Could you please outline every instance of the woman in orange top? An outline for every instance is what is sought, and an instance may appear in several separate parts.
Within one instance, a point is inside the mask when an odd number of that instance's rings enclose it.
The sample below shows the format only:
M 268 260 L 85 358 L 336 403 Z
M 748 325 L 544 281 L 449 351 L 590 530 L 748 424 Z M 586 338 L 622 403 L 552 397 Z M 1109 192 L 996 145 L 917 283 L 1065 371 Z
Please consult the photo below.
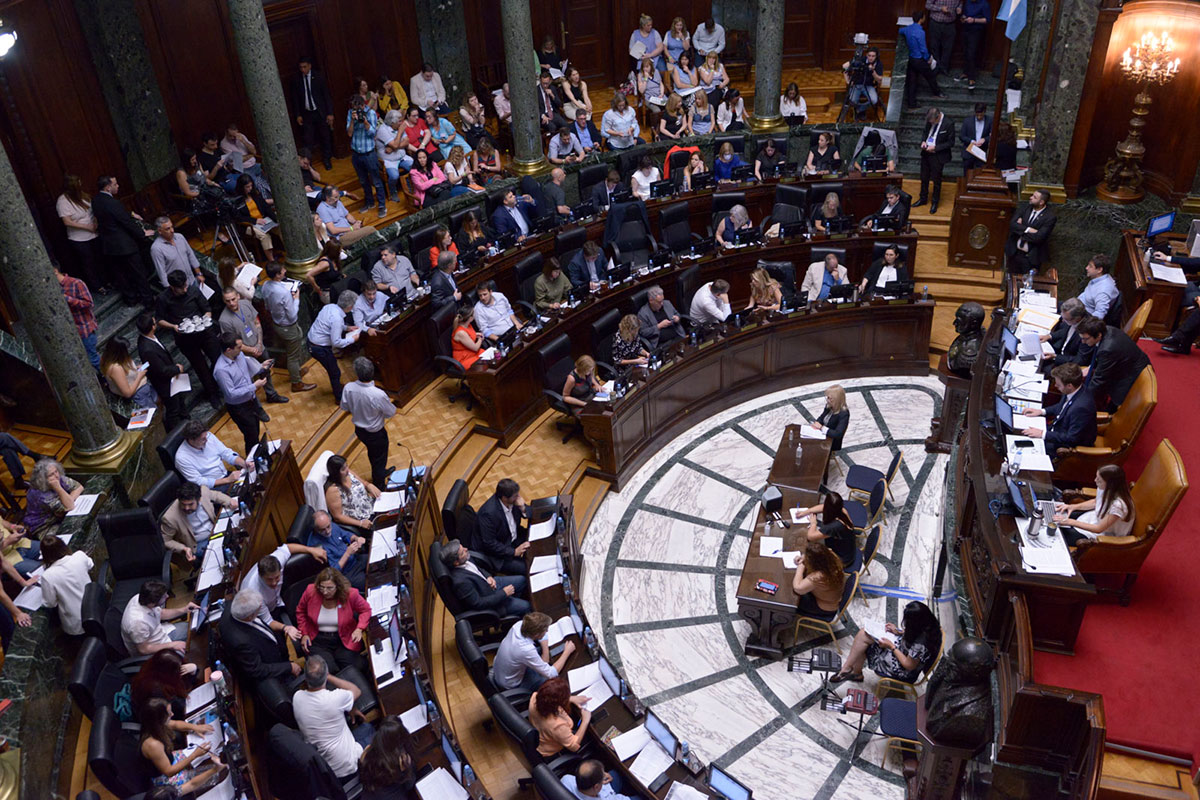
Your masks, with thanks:
M 430 258 L 430 270 L 437 270 L 438 256 L 444 249 L 459 255 L 459 250 L 457 245 L 453 240 L 448 227 L 441 225 L 436 229 L 435 236 L 435 245 L 431 247 L 429 252 Z
M 479 358 L 483 349 L 484 337 L 473 327 L 473 307 L 468 303 L 459 308 L 455 318 L 455 329 L 452 335 L 452 356 L 463 365 L 463 369 L 469 369 L 474 362 Z
M 531 695 L 528 706 L 530 723 L 539 733 L 538 753 L 547 758 L 557 755 L 564 749 L 574 752 L 579 750 L 591 718 L 591 712 L 584 707 L 589 698 L 570 694 L 569 685 L 566 679 L 560 677 L 547 680 Z M 571 704 L 580 709 L 580 726 L 574 731 L 574 722 L 570 712 Z

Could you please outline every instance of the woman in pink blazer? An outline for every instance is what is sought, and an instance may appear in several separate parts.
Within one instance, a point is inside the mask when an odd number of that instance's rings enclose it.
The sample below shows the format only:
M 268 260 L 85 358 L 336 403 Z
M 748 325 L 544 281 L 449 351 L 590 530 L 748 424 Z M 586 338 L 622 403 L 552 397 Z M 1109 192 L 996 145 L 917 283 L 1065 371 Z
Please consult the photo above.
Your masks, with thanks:
M 350 665 L 365 668 L 363 636 L 372 614 L 370 606 L 342 573 L 328 566 L 318 574 L 313 582 L 303 593 L 297 607 L 297 623 L 302 636 L 301 643 L 304 653 L 322 655 L 332 673 Z

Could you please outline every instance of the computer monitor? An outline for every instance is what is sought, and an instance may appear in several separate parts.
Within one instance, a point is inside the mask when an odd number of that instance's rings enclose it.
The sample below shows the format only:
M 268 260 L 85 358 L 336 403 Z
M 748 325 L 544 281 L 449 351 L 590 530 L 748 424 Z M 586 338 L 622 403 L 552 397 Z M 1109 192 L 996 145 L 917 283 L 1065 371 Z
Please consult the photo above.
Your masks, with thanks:
M 899 215 L 893 214 L 877 214 L 872 217 L 874 230 L 879 231 L 898 231 L 901 227 L 901 221 Z
M 461 759 L 455 750 L 449 738 L 443 733 L 441 742 L 443 751 L 448 761 L 450 770 L 461 783 L 463 775 L 463 764 Z
M 760 228 L 755 225 L 750 227 L 742 228 L 735 231 L 733 237 L 735 244 L 750 244 L 758 242 L 762 240 L 762 232 Z
M 399 293 L 389 295 L 384 306 L 388 312 L 395 312 L 400 313 L 407 302 L 407 292 L 397 292 Z
M 463 270 L 468 270 L 474 268 L 477 264 L 482 256 L 479 250 L 475 249 L 468 249 L 459 254 L 457 264 L 458 269 Z
M 508 231 L 499 235 L 497 239 L 496 246 L 498 250 L 503 251 L 511 247 L 516 244 L 517 233 L 512 231 Z
M 910 281 L 887 281 L 881 293 L 893 297 L 905 297 L 913 294 L 915 286 L 914 282 Z
M 629 201 L 632 197 L 632 192 L 628 185 L 624 184 L 618 184 L 613 190 L 610 195 L 610 203 L 625 202 Z
M 559 219 L 557 214 L 551 213 L 540 218 L 535 221 L 533 227 L 534 232 L 539 233 L 543 233 L 551 231 L 558 227 L 559 223 Z
M 1015 333 L 1007 327 L 1003 327 L 1001 335 L 1004 350 L 1009 358 L 1015 357 L 1019 348 L 1019 341 Z
M 621 692 L 620 685 L 620 678 L 615 669 L 605 656 L 601 656 L 599 660 L 599 668 L 602 677 L 614 695 L 620 697 Z
M 691 245 L 691 255 L 703 255 L 713 250 L 715 246 L 715 241 L 714 237 L 706 237 L 693 241 Z
M 829 300 L 847 299 L 852 298 L 856 287 L 854 284 L 847 283 L 831 286 L 827 296 Z
M 614 266 L 609 273 L 609 277 L 610 285 L 616 285 L 628 279 L 632 273 L 632 263 L 623 263 Z
M 1200 219 L 1194 219 L 1190 224 L 1186 244 L 1187 255 L 1194 258 L 1200 255 Z
M 417 700 L 417 704 L 423 706 L 426 704 L 427 700 L 420 676 L 417 669 L 411 670 L 416 690 Z
M 573 626 L 577 633 L 581 633 L 583 631 L 584 627 L 582 619 L 575 602 L 572 598 L 569 604 L 569 615 L 572 621 Z
M 393 608 L 388 630 L 393 654 L 398 655 L 400 651 L 403 634 L 400 625 L 400 620 L 399 605 Z
M 855 222 L 853 218 L 847 215 L 839 215 L 839 216 L 825 221 L 825 225 L 827 233 L 832 234 L 844 234 L 852 232 L 854 228 Z
M 651 269 L 657 269 L 670 266 L 673 259 L 673 254 L 669 251 L 661 251 L 650 255 L 648 264 Z
M 886 155 L 879 155 L 877 156 L 870 156 L 864 159 L 862 163 L 862 169 L 864 173 L 881 172 L 886 172 L 887 168 L 887 159 Z
M 776 177 L 782 173 L 785 165 L 783 162 L 773 162 L 767 163 L 765 162 L 760 165 L 760 174 L 763 178 Z
M 1152 238 L 1167 232 L 1173 228 L 1177 212 L 1173 210 L 1151 218 L 1148 224 L 1146 234 L 1147 238 Z
M 798 237 L 805 235 L 808 231 L 808 223 L 804 220 L 797 220 L 795 221 L 782 223 L 780 230 L 780 237 L 786 239 Z
M 657 717 L 653 711 L 647 711 L 645 725 L 647 731 L 667 752 L 673 759 L 676 753 L 677 740 L 666 725 Z
M 1025 491 L 1029 487 L 1026 482 L 1008 478 L 1007 481 L 1011 498 L 1018 516 L 1025 518 L 1030 517 L 1029 507 L 1026 502 Z
M 726 800 L 751 800 L 752 796 L 751 790 L 729 775 L 715 765 L 710 764 L 708 777 L 706 782 L 709 788 Z
M 736 181 L 743 181 L 752 179 L 754 177 L 753 172 L 753 166 L 749 164 L 744 164 L 735 167 L 732 169 L 731 174 L 732 179 Z
M 691 191 L 696 191 L 713 188 L 715 181 L 714 175 L 710 172 L 705 172 L 699 174 L 693 175 L 691 179 Z
M 675 189 L 675 185 L 672 180 L 668 179 L 654 182 L 650 186 L 650 196 L 652 199 L 673 196 Z
M 1015 430 L 1014 424 L 1014 411 L 1012 407 L 1003 396 L 996 394 L 994 403 L 996 417 L 1010 430 Z
M 577 205 L 571 208 L 571 214 L 576 219 L 582 219 L 593 216 L 597 213 L 595 203 L 589 200 Z

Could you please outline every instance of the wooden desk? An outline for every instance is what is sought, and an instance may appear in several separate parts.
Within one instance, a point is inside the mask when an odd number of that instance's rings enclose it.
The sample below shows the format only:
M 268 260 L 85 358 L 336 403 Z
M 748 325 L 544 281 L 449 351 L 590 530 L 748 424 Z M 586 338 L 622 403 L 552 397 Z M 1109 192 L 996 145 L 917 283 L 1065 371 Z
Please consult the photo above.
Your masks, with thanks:
M 239 564 L 238 583 L 249 568 L 284 543 L 291 526 L 301 506 L 305 504 L 303 485 L 291 440 L 283 440 L 273 457 L 273 463 L 254 502 L 251 517 L 244 527 L 246 538 Z
M 1123 303 L 1125 318 L 1129 318 L 1145 300 L 1152 299 L 1154 304 L 1144 330 L 1144 335 L 1154 338 L 1165 338 L 1174 330 L 1181 306 L 1185 286 L 1156 279 L 1152 276 L 1149 266 L 1144 262 L 1142 252 L 1136 244 L 1144 235 L 1144 231 L 1125 230 L 1122 236 L 1122 240 L 1114 270 L 1114 274 Z M 1169 233 L 1155 238 L 1181 246 L 1186 240 L 1186 234 Z
M 748 552 L 743 565 L 736 595 L 739 615 L 751 624 L 752 630 L 745 644 L 746 655 L 779 659 L 784 655 L 783 635 L 793 627 L 799 599 L 791 587 L 797 568 L 776 556 L 760 556 L 760 545 L 763 535 L 783 538 L 783 551 L 803 550 L 807 537 L 807 525 L 792 524 L 789 529 L 769 524 L 760 503 Z M 832 443 L 827 439 L 801 439 L 799 425 L 787 425 L 766 482 L 779 488 L 783 496 L 782 518 L 789 520 L 791 507 L 816 505 L 819 490 L 830 456 Z M 774 595 L 758 590 L 755 583 L 763 579 L 779 585 Z
M 585 433 L 596 449 L 599 469 L 592 471 L 621 489 L 642 464 L 674 437 L 704 419 L 754 397 L 817 380 L 896 374 L 928 375 L 928 351 L 934 304 L 931 300 L 891 304 L 867 304 L 816 311 L 798 311 L 743 328 L 722 339 L 703 343 L 699 349 L 680 343 L 676 349 L 680 357 L 650 376 L 642 375 L 644 382 L 614 404 L 590 403 L 581 414 Z

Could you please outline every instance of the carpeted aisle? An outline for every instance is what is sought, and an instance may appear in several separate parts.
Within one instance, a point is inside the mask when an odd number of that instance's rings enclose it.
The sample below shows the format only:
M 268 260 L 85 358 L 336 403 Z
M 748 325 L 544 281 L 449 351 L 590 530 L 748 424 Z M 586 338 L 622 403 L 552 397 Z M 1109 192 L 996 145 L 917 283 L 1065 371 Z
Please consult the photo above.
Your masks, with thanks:
M 1200 353 L 1185 357 L 1163 353 L 1156 343 L 1144 338 L 1139 344 L 1150 358 L 1158 378 L 1159 402 L 1126 464 L 1127 475 L 1135 480 L 1160 440 L 1168 437 L 1183 457 L 1190 487 L 1142 569 L 1128 607 L 1105 603 L 1093 605 L 1087 611 L 1073 657 L 1036 652 L 1034 677 L 1037 682 L 1103 694 L 1108 741 L 1200 762 L 1200 728 L 1193 680 L 1200 663 L 1200 583 L 1197 579 L 1197 555 L 1200 551 L 1200 488 L 1200 426 L 1196 425 L 1197 399 L 1200 395 Z

